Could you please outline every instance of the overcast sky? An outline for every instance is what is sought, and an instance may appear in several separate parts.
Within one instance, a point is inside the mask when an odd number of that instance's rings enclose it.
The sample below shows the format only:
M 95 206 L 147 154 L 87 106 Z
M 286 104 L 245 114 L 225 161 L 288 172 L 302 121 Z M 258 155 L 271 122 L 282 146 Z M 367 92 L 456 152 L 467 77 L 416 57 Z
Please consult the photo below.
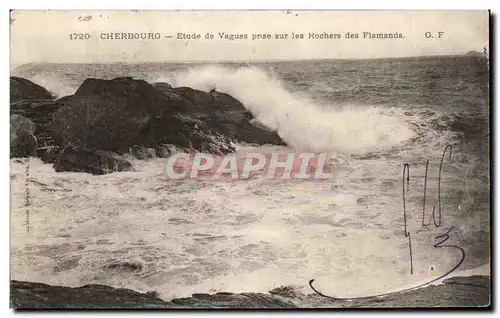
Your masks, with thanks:
M 291 11 L 231 11 L 227 12 L 203 11 L 89 11 L 12 11 L 11 16 L 11 66 L 34 62 L 74 62 L 153 61 L 192 61 L 306 59 L 369 58 L 416 56 L 423 55 L 458 54 L 473 50 L 483 52 L 484 46 L 488 45 L 488 11 Z M 152 32 L 161 34 L 161 40 L 101 40 L 100 34 L 109 32 Z M 340 34 L 343 38 L 346 32 L 361 34 L 359 39 L 335 39 L 313 40 L 307 39 L 310 32 Z M 363 39 L 363 32 L 382 33 L 401 32 L 405 39 Z M 289 35 L 287 40 L 252 40 L 252 34 L 285 33 Z M 218 39 L 218 32 L 248 34 L 248 39 L 231 41 Z M 198 33 L 203 37 L 199 40 L 175 40 L 177 32 Z M 70 40 L 69 34 L 78 32 L 91 34 L 91 40 Z M 292 32 L 304 34 L 305 38 L 301 40 L 290 39 Z M 207 31 L 214 34 L 214 40 L 203 39 Z M 91 17 L 90 21 L 79 21 L 79 17 Z M 426 38 L 425 32 L 431 32 L 434 38 Z M 438 32 L 445 32 L 439 39 Z M 164 36 L 174 36 L 170 40 Z

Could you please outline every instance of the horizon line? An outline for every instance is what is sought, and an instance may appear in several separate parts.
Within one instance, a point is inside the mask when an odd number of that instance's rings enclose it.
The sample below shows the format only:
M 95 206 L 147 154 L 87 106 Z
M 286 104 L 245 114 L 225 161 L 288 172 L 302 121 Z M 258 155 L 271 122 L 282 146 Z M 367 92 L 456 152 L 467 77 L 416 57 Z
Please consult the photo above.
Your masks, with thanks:
M 395 57 L 384 57 L 362 58 L 314 58 L 292 59 L 284 59 L 250 60 L 246 59 L 236 60 L 192 60 L 186 61 L 178 60 L 180 61 L 170 60 L 148 60 L 126 61 L 91 61 L 69 62 L 44 62 L 42 61 L 21 63 L 17 64 L 11 64 L 11 68 L 15 69 L 25 65 L 36 64 L 138 64 L 143 63 L 152 64 L 156 63 L 179 64 L 191 64 L 214 63 L 270 63 L 283 62 L 306 61 L 315 61 L 338 60 L 379 60 L 394 59 L 417 58 L 448 57 L 446 56 L 466 56 L 471 53 L 476 53 L 488 59 L 489 56 L 478 51 L 470 50 L 470 51 L 458 53 L 452 53 L 436 54 L 436 53 L 425 55 L 415 55 Z

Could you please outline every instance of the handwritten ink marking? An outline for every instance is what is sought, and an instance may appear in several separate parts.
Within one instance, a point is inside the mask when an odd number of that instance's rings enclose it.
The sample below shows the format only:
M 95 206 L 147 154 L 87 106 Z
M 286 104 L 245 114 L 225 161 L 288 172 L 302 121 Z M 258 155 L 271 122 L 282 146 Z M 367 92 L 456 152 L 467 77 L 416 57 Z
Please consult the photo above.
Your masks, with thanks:
M 442 224 L 442 216 L 441 195 L 441 183 L 443 164 L 444 158 L 446 153 L 448 149 L 450 149 L 449 158 L 450 159 L 451 159 L 452 151 L 452 147 L 451 145 L 447 145 L 444 150 L 441 159 L 439 171 L 438 180 L 438 207 L 439 221 L 440 222 L 436 223 L 434 217 L 434 213 L 433 216 L 434 222 L 436 227 L 440 227 Z
M 450 239 L 449 233 L 452 229 L 451 226 L 444 234 L 439 235 L 434 238 L 437 239 L 443 238 L 443 240 L 439 242 L 434 245 L 434 248 L 451 248 L 459 250 L 461 253 L 461 258 L 457 265 L 450 270 L 441 277 L 443 277 L 447 276 L 449 274 L 459 267 L 463 262 L 465 258 L 465 253 L 464 249 L 458 246 L 454 245 L 441 245 Z
M 411 235 L 407 230 L 407 217 L 406 206 L 405 175 L 406 177 L 406 183 L 408 188 L 409 186 L 410 172 L 410 165 L 406 162 L 403 167 L 403 200 L 404 222 L 404 235 L 408 238 L 409 246 L 410 268 L 410 272 L 412 276 L 413 274 L 413 258 L 411 244 Z
M 405 163 L 403 167 L 403 188 L 402 186 L 403 192 L 403 202 L 404 222 L 404 233 L 406 238 L 407 236 L 407 231 L 406 212 L 406 197 L 405 184 L 404 180 L 406 175 L 407 186 L 409 186 L 409 167 L 410 167 L 408 163 Z
M 451 159 L 452 151 L 452 145 L 447 145 L 444 150 L 441 159 L 438 178 L 438 209 L 437 213 L 440 221 L 436 222 L 436 206 L 434 203 L 432 213 L 432 219 L 435 227 L 441 227 L 442 223 L 442 210 L 443 212 L 441 201 L 441 184 L 443 165 L 445 156 L 448 149 L 450 150 L 449 155 L 449 159 Z M 424 181 L 424 195 L 423 204 L 422 223 L 422 227 L 430 225 L 430 220 L 429 223 L 425 223 L 426 198 L 427 183 L 428 173 L 429 159 L 426 162 L 426 167 Z
M 413 287 L 392 292 L 374 295 L 367 296 L 353 297 L 342 298 L 329 296 L 322 293 L 316 289 L 313 285 L 314 279 L 309 280 L 309 284 L 310 288 L 318 295 L 326 298 L 334 300 L 349 301 L 380 297 L 392 295 L 417 289 L 425 286 L 444 278 L 449 275 L 459 267 L 463 262 L 465 258 L 465 251 L 461 247 L 454 245 L 441 245 L 445 242 L 450 238 L 449 235 L 451 228 L 446 231 L 446 233 L 436 236 L 435 239 L 445 238 L 432 246 L 435 248 L 451 248 L 459 250 L 461 253 L 461 257 L 459 261 L 453 268 L 449 270 L 444 274 L 432 280 L 422 284 Z
M 333 300 L 348 301 L 366 299 L 387 296 L 399 293 L 414 290 L 426 286 L 446 277 L 456 270 L 464 261 L 466 255 L 464 249 L 456 245 L 442 245 L 450 239 L 449 234 L 452 228 L 450 227 L 445 233 L 435 236 L 434 239 L 439 241 L 432 246 L 437 249 L 445 248 L 459 250 L 461 255 L 458 263 L 445 273 L 440 276 L 422 284 L 412 287 L 392 292 L 385 293 L 367 296 L 351 297 L 333 297 L 322 293 L 313 286 L 315 279 L 310 279 L 309 284 L 310 288 L 318 295 Z M 408 237 L 410 257 L 410 262 L 411 274 L 413 274 L 413 257 L 411 243 L 411 233 L 407 231 L 407 222 L 406 199 L 407 190 L 405 187 L 405 180 L 406 182 L 406 186 L 409 187 L 409 164 L 405 163 L 403 167 L 403 206 L 405 237 Z M 436 222 L 435 215 L 436 206 L 434 203 L 432 215 L 435 227 L 438 228 L 442 226 L 441 188 L 441 180 L 444 158 L 449 148 L 449 157 L 451 160 L 452 150 L 452 145 L 447 145 L 444 150 L 441 159 L 438 181 L 438 204 L 439 222 Z M 425 211 L 425 206 L 428 170 L 429 160 L 427 160 L 424 181 L 424 202 L 422 218 L 422 228 L 431 224 L 424 223 Z
M 425 224 L 425 218 L 426 200 L 427 184 L 428 172 L 429 160 L 426 160 L 425 174 L 424 179 L 424 185 L 423 202 L 422 221 L 421 225 L 424 227 L 430 224 Z M 433 211 L 432 215 L 434 219 L 434 209 L 433 207 Z
M 25 216 L 25 224 L 27 232 L 31 231 L 30 230 L 30 195 L 29 184 L 30 174 L 29 167 L 30 169 L 29 157 L 27 157 L 26 160 L 25 165 L 26 163 L 25 174 L 26 178 L 25 179 L 25 209 L 26 207 Z

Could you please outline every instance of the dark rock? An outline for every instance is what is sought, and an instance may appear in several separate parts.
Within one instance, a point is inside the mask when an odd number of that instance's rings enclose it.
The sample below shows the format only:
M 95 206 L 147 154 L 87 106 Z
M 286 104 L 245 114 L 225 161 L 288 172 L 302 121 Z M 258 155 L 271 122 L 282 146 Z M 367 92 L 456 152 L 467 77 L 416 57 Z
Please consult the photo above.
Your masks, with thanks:
M 13 136 L 15 140 L 15 135 L 11 134 L 16 132 L 21 131 L 25 131 L 34 134 L 36 130 L 36 125 L 29 119 L 21 115 L 17 115 L 15 114 L 10 116 L 11 136 L 11 143 L 13 140 Z
M 261 145 L 265 144 L 282 145 L 286 144 L 277 133 L 255 122 L 254 117 L 250 111 L 246 110 L 241 102 L 229 95 L 213 90 L 209 93 L 213 96 L 218 107 L 207 120 L 212 129 L 220 132 L 232 139 L 248 143 Z
M 21 100 L 11 104 L 11 108 L 10 111 L 11 115 L 20 115 L 30 119 L 36 126 L 35 136 L 38 142 L 38 148 L 35 154 L 39 157 L 44 157 L 45 149 L 40 150 L 40 148 L 56 146 L 54 141 L 50 135 L 48 129 L 48 125 L 52 122 L 53 114 L 62 106 L 59 104 L 51 100 Z
M 195 104 L 187 98 L 183 96 L 177 92 L 168 84 L 164 83 L 155 83 L 155 88 L 162 92 L 168 100 L 168 113 L 171 114 L 177 112 L 193 112 L 196 108 Z
M 276 132 L 254 123 L 254 118 L 251 112 L 247 110 L 241 102 L 227 94 L 211 90 L 209 93 L 186 87 L 180 87 L 172 90 L 162 90 L 171 100 L 176 102 L 176 107 L 169 108 L 169 112 L 179 112 L 206 123 L 211 130 L 220 134 L 231 140 L 261 145 L 266 144 L 285 145 L 284 142 Z
M 206 123 L 210 129 L 234 141 L 240 141 L 253 144 L 265 144 L 286 145 L 276 132 L 254 123 L 254 117 L 251 112 L 246 109 L 242 103 L 230 95 L 212 90 L 209 93 L 187 87 L 171 88 L 165 85 L 156 86 L 169 97 L 171 106 L 168 111 L 171 112 L 179 112 Z
M 194 294 L 193 297 L 177 299 L 167 302 L 157 298 L 157 293 L 153 291 L 142 293 L 127 289 L 121 289 L 100 285 L 90 285 L 74 288 L 27 282 L 11 281 L 11 307 L 16 309 L 65 308 L 79 308 L 83 309 L 92 308 L 205 308 L 295 308 L 291 301 L 270 295 L 254 293 L 235 294 L 229 293 L 218 293 L 213 295 L 203 294 Z
M 168 302 L 159 299 L 156 292 L 141 293 L 126 289 L 119 289 L 101 285 L 87 285 L 75 288 L 48 285 L 29 282 L 11 281 L 11 306 L 17 309 L 58 308 L 204 308 L 235 308 L 242 309 L 261 308 L 357 308 L 361 307 L 368 308 L 379 307 L 390 308 L 401 307 L 408 308 L 431 307 L 485 307 L 491 304 L 490 289 L 490 276 L 473 276 L 469 277 L 455 277 L 445 280 L 443 284 L 421 288 L 413 291 L 397 293 L 390 296 L 351 301 L 332 300 L 315 294 L 305 294 L 294 290 L 290 287 L 279 287 L 267 293 L 243 293 L 239 294 L 224 292 L 213 294 L 193 294 L 192 297 L 174 299 Z
M 424 288 L 414 290 L 395 294 L 385 297 L 368 299 L 352 302 L 348 307 L 360 307 L 369 308 L 378 307 L 391 308 L 404 307 L 408 308 L 431 307 L 483 307 L 491 304 L 490 291 L 490 277 L 477 275 L 468 277 L 454 277 L 444 280 L 444 283 L 439 285 L 431 285 Z
M 149 147 L 159 148 L 163 145 L 175 145 L 178 149 L 187 150 L 191 149 L 197 151 L 215 154 L 225 154 L 236 150 L 228 138 L 211 130 L 205 122 L 179 113 L 174 114 L 160 118 L 151 120 L 149 126 L 143 131 L 141 144 L 147 145 Z
M 132 165 L 129 161 L 115 153 L 107 151 L 88 149 L 68 146 L 60 153 L 53 165 L 56 172 L 68 171 L 77 172 L 84 172 L 99 175 L 121 171 L 128 171 L 132 169 Z
M 60 153 L 60 147 L 56 146 L 44 146 L 42 147 L 38 147 L 36 152 L 37 156 L 38 157 L 45 163 L 54 163 L 57 159 Z
M 178 87 L 173 90 L 175 94 L 177 94 L 184 97 L 185 98 L 192 103 L 196 105 L 202 105 L 206 104 L 211 105 L 214 103 L 214 99 L 212 95 L 206 92 L 198 90 L 188 87 Z
M 153 84 L 153 86 L 157 89 L 163 91 L 169 91 L 173 90 L 173 88 L 170 84 L 163 82 L 158 82 Z
M 37 144 L 37 140 L 34 134 L 36 129 L 35 125 L 32 121 L 25 117 L 20 115 L 10 115 L 10 158 L 19 158 L 33 156 L 36 152 Z
M 55 115 L 51 127 L 52 136 L 58 145 L 65 146 L 69 144 L 83 148 L 109 150 L 119 153 L 130 153 L 137 154 L 139 158 L 170 155 L 165 149 L 175 147 L 183 150 L 206 151 L 213 153 L 226 153 L 234 150 L 229 139 L 219 135 L 213 131 L 203 122 L 186 116 L 180 116 L 176 114 L 194 108 L 191 102 L 173 92 L 165 92 L 165 85 L 161 85 L 162 92 L 144 81 L 128 78 L 119 78 L 112 80 L 103 80 L 91 79 L 84 82 L 74 95 L 64 97 L 56 102 L 64 104 Z
M 115 152 L 119 154 L 130 153 L 140 158 L 162 157 L 169 156 L 174 150 L 207 152 L 218 154 L 223 154 L 234 151 L 232 141 L 240 141 L 253 144 L 284 144 L 280 137 L 274 132 L 253 123 L 254 117 L 240 102 L 229 95 L 212 90 L 208 93 L 187 87 L 172 88 L 168 83 L 157 83 L 153 85 L 141 80 L 124 77 L 111 80 L 93 79 L 86 79 L 74 94 L 53 101 L 52 96 L 39 92 L 29 95 L 40 99 L 23 99 L 11 104 L 11 114 L 21 115 L 31 120 L 36 126 L 35 138 L 38 142 L 35 154 L 47 163 L 55 163 L 62 149 L 69 146 L 88 151 L 101 150 Z M 93 171 L 94 168 L 69 168 L 59 163 L 55 166 L 73 171 Z M 12 78 L 15 83 L 28 81 L 21 78 Z M 62 163 L 68 160 L 63 158 Z
M 125 105 L 125 109 L 134 108 L 145 109 L 150 116 L 155 117 L 159 116 L 163 113 L 165 105 L 165 99 L 163 94 L 162 94 L 150 84 L 143 80 L 135 79 L 128 77 L 121 77 L 110 80 L 96 79 L 86 79 L 77 90 L 73 96 L 88 96 L 92 95 L 117 96 L 123 96 L 127 98 L 127 102 L 131 104 Z
M 117 78 L 112 80 L 87 79 L 72 96 L 64 98 L 60 103 L 65 103 L 55 115 L 51 127 L 51 134 L 58 145 L 65 146 L 69 144 L 82 147 L 114 151 L 122 153 L 128 152 L 129 147 L 137 143 L 137 138 L 141 132 L 148 124 L 151 119 L 161 117 L 167 105 L 167 98 L 150 84 L 142 80 L 137 80 L 130 78 Z
M 267 294 L 257 293 L 243 293 L 239 294 L 229 293 L 217 293 L 212 295 L 206 294 L 193 294 L 192 297 L 173 299 L 170 303 L 176 307 L 187 308 L 238 308 L 242 309 L 263 308 L 296 308 L 293 302 L 289 300 Z
M 10 111 L 11 115 L 20 115 L 30 119 L 35 125 L 36 129 L 34 135 L 37 142 L 36 150 L 34 154 L 45 162 L 49 162 L 52 163 L 59 153 L 59 148 L 51 137 L 47 128 L 51 122 L 54 114 L 61 106 L 58 102 L 52 100 L 52 96 L 41 87 L 33 83 L 31 83 L 39 88 L 32 89 L 36 92 L 31 94 L 30 97 L 12 101 Z M 28 80 L 22 78 L 15 78 L 17 82 L 23 83 Z
M 169 157 L 173 152 L 167 147 L 161 147 L 161 146 L 157 148 L 145 147 L 137 145 L 134 145 L 129 148 L 129 155 L 138 159 L 147 159 L 161 157 Z
M 118 289 L 102 285 L 88 285 L 76 288 L 55 286 L 51 286 L 44 284 L 25 282 L 11 281 L 11 307 L 18 309 L 30 309 L 53 308 L 62 309 L 75 308 L 168 308 L 168 303 L 147 293 L 145 294 L 126 289 Z
M 143 269 L 143 265 L 141 263 L 135 262 L 115 262 L 117 263 L 112 263 L 107 265 L 104 267 L 106 270 L 124 272 L 135 272 L 140 271 Z
M 73 99 L 73 95 L 66 95 L 68 96 L 64 96 L 57 99 L 56 102 L 61 105 L 71 104 L 71 100 Z
M 24 78 L 12 76 L 10 78 L 10 103 L 21 101 L 19 100 L 27 100 L 52 99 L 55 97 L 51 93 L 44 88 Z
M 230 95 L 220 92 L 215 91 L 217 90 L 211 90 L 209 93 L 213 98 L 216 102 L 224 106 L 229 107 L 233 110 L 243 110 L 245 109 L 243 104 L 239 101 Z M 250 118 L 252 118 L 251 114 L 249 114 Z
M 35 155 L 37 146 L 37 142 L 35 137 L 31 134 L 24 131 L 17 132 L 16 142 L 10 144 L 10 158 L 17 158 L 30 157 Z
M 284 297 L 289 298 L 296 298 L 301 296 L 299 294 L 293 287 L 289 286 L 281 286 L 269 291 L 270 294 Z

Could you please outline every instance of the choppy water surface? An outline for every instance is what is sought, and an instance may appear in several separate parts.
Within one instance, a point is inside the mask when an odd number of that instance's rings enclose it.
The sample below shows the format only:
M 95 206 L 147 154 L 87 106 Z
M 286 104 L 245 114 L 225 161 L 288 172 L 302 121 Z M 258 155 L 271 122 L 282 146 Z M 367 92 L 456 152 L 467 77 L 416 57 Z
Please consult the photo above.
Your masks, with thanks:
M 166 180 L 162 172 L 167 159 L 136 161 L 135 171 L 96 176 L 79 173 L 55 173 L 51 166 L 31 157 L 26 177 L 26 160 L 11 160 L 11 262 L 13 279 L 72 286 L 95 283 L 146 291 L 156 289 L 164 299 L 189 295 L 194 292 L 241 291 L 265 292 L 280 285 L 293 285 L 309 293 L 308 281 L 313 277 L 318 288 L 330 295 L 354 296 L 393 291 L 424 282 L 447 272 L 459 262 L 461 254 L 455 249 L 435 248 L 436 237 L 451 228 L 449 243 L 464 248 L 466 257 L 457 271 L 488 272 L 490 224 L 489 213 L 488 66 L 486 60 L 466 57 L 442 57 L 383 60 L 286 62 L 251 65 L 122 64 L 100 65 L 45 65 L 20 67 L 13 74 L 27 77 L 62 96 L 73 92 L 86 77 L 111 78 L 124 75 L 206 90 L 213 88 L 232 95 L 242 101 L 261 123 L 278 131 L 293 151 L 323 151 L 332 155 L 328 164 L 334 178 L 320 181 L 273 180 L 259 177 L 248 180 L 217 181 L 199 180 Z M 408 240 L 405 236 L 403 212 L 403 163 L 410 163 L 410 180 L 406 187 L 407 228 L 412 234 L 413 276 L 410 272 Z M 432 205 L 438 204 L 438 178 L 442 154 L 447 145 L 452 145 L 452 155 L 447 154 L 442 164 L 441 185 L 442 226 L 435 227 L 431 218 Z M 425 221 L 432 225 L 421 227 L 426 160 L 430 161 L 428 168 Z M 25 206 L 26 180 L 29 186 L 29 211 Z M 30 231 L 25 228 L 28 211 Z

